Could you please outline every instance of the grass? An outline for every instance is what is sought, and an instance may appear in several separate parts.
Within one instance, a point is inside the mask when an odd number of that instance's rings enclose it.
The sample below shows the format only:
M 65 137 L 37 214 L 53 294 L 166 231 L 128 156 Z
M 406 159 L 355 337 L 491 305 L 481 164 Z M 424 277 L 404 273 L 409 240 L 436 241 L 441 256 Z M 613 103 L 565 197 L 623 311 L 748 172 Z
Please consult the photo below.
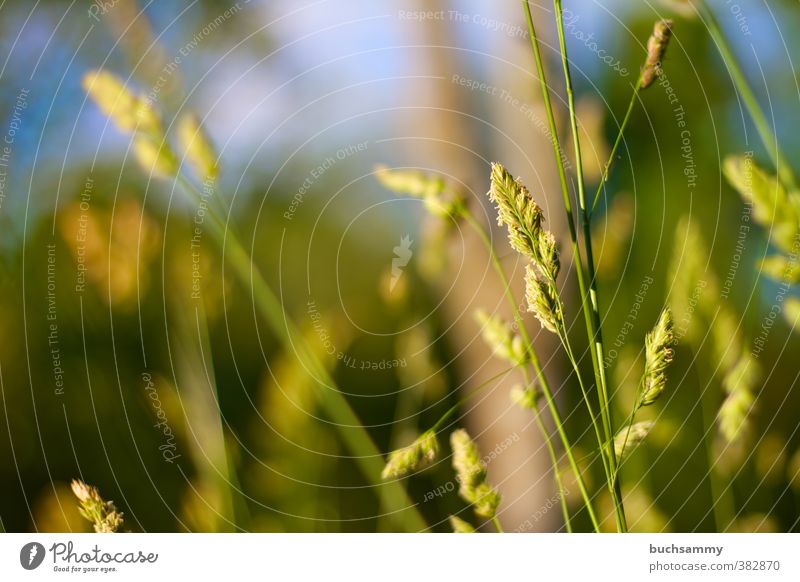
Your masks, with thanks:
M 501 164 L 493 164 L 489 178 L 489 199 L 496 207 L 498 223 L 507 229 L 510 246 L 525 264 L 525 306 L 539 323 L 535 324 L 523 314 L 488 228 L 477 219 L 462 196 L 440 176 L 405 169 L 377 168 L 376 177 L 389 191 L 422 199 L 431 215 L 467 225 L 483 245 L 500 284 L 514 321 L 483 313 L 477 317 L 485 340 L 494 353 L 511 367 L 477 388 L 406 446 L 390 453 L 386 461 L 322 362 L 276 296 L 230 225 L 231 216 L 215 194 L 203 226 L 238 284 L 249 291 L 255 313 L 315 379 L 316 399 L 336 426 L 341 439 L 380 499 L 382 510 L 398 530 L 421 531 L 428 527 L 401 482 L 441 456 L 440 436 L 466 400 L 510 374 L 518 375 L 522 385 L 511 393 L 512 400 L 532 415 L 548 453 L 565 531 L 603 531 L 604 516 L 598 502 L 602 493 L 609 498 L 616 532 L 627 532 L 630 525 L 622 495 L 621 468 L 637 445 L 646 440 L 655 426 L 653 420 L 636 420 L 645 409 L 656 404 L 668 388 L 668 370 L 676 352 L 672 307 L 664 306 L 643 344 L 644 369 L 630 402 L 619 402 L 606 374 L 602 305 L 592 238 L 592 220 L 637 103 L 661 72 L 661 64 L 673 29 L 671 20 L 656 21 L 640 73 L 631 87 L 631 96 L 592 198 L 584 169 L 575 96 L 561 0 L 553 0 L 553 11 L 569 132 L 560 131 L 536 26 L 528 0 L 521 1 L 529 34 L 531 54 L 545 111 L 562 200 L 580 313 L 569 313 L 566 286 L 559 283 L 561 258 L 554 234 L 546 228 L 546 216 L 525 185 Z M 775 135 L 711 9 L 703 0 L 689 1 L 704 22 L 759 133 L 775 171 L 775 176 L 736 157 L 726 162 L 726 176 L 743 197 L 754 204 L 764 226 L 778 225 L 770 240 L 781 252 L 764 260 L 765 269 L 778 283 L 800 283 L 800 273 L 794 245 L 800 238 L 800 207 L 793 193 L 797 182 Z M 195 117 L 184 114 L 177 123 L 177 144 L 195 172 L 187 174 L 161 123 L 161 115 L 109 73 L 89 73 L 84 87 L 104 113 L 134 139 L 134 153 L 144 170 L 172 185 L 197 205 L 205 201 L 197 180 L 217 180 L 216 151 Z M 720 386 L 724 402 L 717 410 L 714 394 L 703 393 L 700 403 L 713 506 L 717 528 L 724 531 L 734 523 L 736 507 L 729 482 L 718 470 L 713 437 L 715 423 L 730 446 L 746 432 L 754 398 L 755 372 L 746 365 L 747 340 L 737 336 L 730 341 L 737 345 L 732 361 L 723 337 L 715 350 L 724 354 Z M 474 440 L 462 427 L 448 435 L 459 496 L 473 512 L 476 524 L 458 515 L 449 516 L 454 532 L 473 532 L 489 528 L 501 533 L 502 499 Z M 570 427 L 543 368 L 529 325 L 556 336 L 587 413 L 589 427 Z M 122 525 L 122 515 L 93 488 L 78 481 L 72 485 L 84 515 L 98 531 L 117 531 Z M 225 450 L 218 451 L 217 464 L 225 468 L 222 481 L 228 484 L 226 518 L 240 524 L 250 519 L 239 498 L 238 481 Z M 593 450 L 589 457 L 601 459 L 603 485 L 594 488 L 576 444 L 581 434 L 591 434 Z M 592 373 L 580 366 L 584 356 L 568 332 L 573 318 L 582 320 Z M 567 503 L 566 471 L 571 472 L 581 497 L 577 511 Z M 574 161 L 569 172 L 560 136 L 568 134 Z M 629 410 L 620 424 L 611 411 Z M 220 427 L 216 438 L 225 444 Z
M 670 310 L 666 308 L 646 341 L 646 368 L 627 423 L 615 431 L 611 411 L 610 392 L 604 366 L 605 350 L 602 333 L 600 300 L 591 237 L 591 215 L 600 191 L 591 202 L 587 198 L 573 86 L 565 36 L 561 1 L 555 0 L 553 5 L 566 93 L 574 159 L 576 192 L 570 190 L 556 119 L 534 21 L 528 1 L 522 2 L 531 42 L 531 47 L 549 127 L 562 196 L 593 373 L 592 378 L 585 378 L 567 331 L 567 310 L 558 283 L 560 261 L 554 235 L 544 227 L 545 217 L 525 185 L 498 163 L 492 166 L 489 197 L 497 208 L 499 223 L 508 229 L 510 246 L 528 263 L 525 278 L 528 310 L 536 316 L 543 330 L 557 335 L 580 388 L 604 471 L 605 486 L 612 501 L 617 532 L 626 532 L 628 526 L 621 494 L 618 456 L 643 440 L 649 431 L 650 423 L 634 422 L 638 410 L 655 402 L 666 387 L 666 368 L 672 359 L 672 332 Z M 495 248 L 485 229 L 464 204 L 451 205 L 448 201 L 458 197 L 443 186 L 444 179 L 411 171 L 380 168 L 379 177 L 384 185 L 395 192 L 424 199 L 428 207 L 445 208 L 445 218 L 466 222 L 484 243 L 514 318 L 514 326 L 494 317 L 481 317 L 484 334 L 495 354 L 508 360 L 520 373 L 524 384 L 523 397 L 517 399 L 534 415 L 547 447 L 560 500 L 565 529 L 573 532 L 573 525 L 566 499 L 559 459 L 540 415 L 546 412 L 550 416 L 568 464 L 576 479 L 592 531 L 601 531 L 600 519 L 594 503 L 595 495 L 588 488 L 564 419 L 543 370 L 533 342 Z M 633 90 L 633 96 L 609 159 L 605 165 L 600 186 L 606 180 L 633 106 L 641 90 L 651 84 L 660 66 L 671 33 L 671 21 L 658 21 L 648 45 L 647 58 Z M 477 518 L 487 518 L 470 495 L 462 492 L 462 497 L 474 507 Z M 409 472 L 420 467 L 418 454 L 404 469 Z

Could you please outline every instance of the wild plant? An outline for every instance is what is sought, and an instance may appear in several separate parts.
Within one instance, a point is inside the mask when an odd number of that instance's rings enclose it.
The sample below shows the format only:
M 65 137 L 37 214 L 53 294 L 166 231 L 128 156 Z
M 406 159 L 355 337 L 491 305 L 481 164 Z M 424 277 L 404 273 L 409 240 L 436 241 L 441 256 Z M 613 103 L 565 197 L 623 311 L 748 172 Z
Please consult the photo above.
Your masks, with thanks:
M 206 209 L 202 227 L 243 289 L 249 289 L 255 310 L 287 348 L 294 353 L 305 369 L 316 377 L 313 387 L 320 406 L 337 426 L 343 440 L 368 480 L 375 483 L 376 492 L 386 512 L 399 528 L 418 531 L 426 526 L 401 486 L 394 482 L 380 483 L 381 464 L 379 450 L 342 393 L 338 390 L 330 372 L 298 327 L 285 312 L 282 305 L 242 243 L 230 221 L 230 211 L 226 209 L 218 190 L 219 163 L 216 151 L 195 115 L 182 111 L 168 127 L 162 120 L 163 114 L 142 95 L 129 88 L 119 77 L 105 70 L 88 72 L 83 79 L 83 86 L 89 97 L 121 132 L 131 137 L 133 155 L 145 172 L 178 190 L 193 204 Z M 187 163 L 180 163 L 178 151 Z
M 590 379 L 579 366 L 580 356 L 568 333 L 568 320 L 563 288 L 559 286 L 560 256 L 555 235 L 546 228 L 546 217 L 526 186 L 500 163 L 491 164 L 488 198 L 496 207 L 498 225 L 507 229 L 510 246 L 526 263 L 524 278 L 527 311 L 533 314 L 542 330 L 556 335 L 570 365 L 588 414 L 604 476 L 605 487 L 613 502 L 616 531 L 628 531 L 619 478 L 620 464 L 652 429 L 652 421 L 635 422 L 637 411 L 655 403 L 667 387 L 666 370 L 673 357 L 673 324 L 670 309 L 665 307 L 645 341 L 645 370 L 625 423 L 615 429 L 610 399 L 612 393 L 605 372 L 600 300 L 592 246 L 591 221 L 639 93 L 651 85 L 657 76 L 671 35 L 671 21 L 658 21 L 648 42 L 645 61 L 633 89 L 631 100 L 601 177 L 594 200 L 587 197 L 573 87 L 564 31 L 562 1 L 555 0 L 553 4 L 566 92 L 573 149 L 575 191 L 571 190 L 536 30 L 528 1 L 522 2 L 549 127 L 566 218 L 593 373 Z M 514 322 L 508 322 L 496 315 L 479 312 L 476 316 L 484 338 L 496 356 L 504 360 L 521 374 L 522 385 L 514 388 L 510 397 L 534 416 L 549 453 L 566 531 L 573 531 L 573 517 L 567 504 L 559 445 L 573 473 L 592 529 L 600 532 L 600 518 L 595 507 L 596 493 L 590 491 L 561 411 L 542 368 L 541 361 L 489 233 L 454 189 L 448 188 L 443 178 L 410 169 L 380 167 L 376 172 L 381 184 L 396 193 L 421 198 L 429 210 L 447 220 L 465 222 L 479 237 L 502 284 Z M 437 454 L 436 433 L 456 412 L 452 409 L 410 446 L 390 454 L 383 477 L 395 478 L 420 468 Z M 496 507 L 500 500 L 489 486 L 482 483 L 492 511 L 484 511 L 483 495 L 464 487 L 464 459 L 476 450 L 462 428 L 451 434 L 451 446 L 462 497 L 472 504 L 478 517 L 491 520 L 499 532 Z M 460 518 L 450 520 L 455 531 L 464 532 L 475 529 Z M 558 443 L 553 439 L 542 417 L 546 411 L 555 427 Z M 486 468 L 477 470 L 483 477 Z

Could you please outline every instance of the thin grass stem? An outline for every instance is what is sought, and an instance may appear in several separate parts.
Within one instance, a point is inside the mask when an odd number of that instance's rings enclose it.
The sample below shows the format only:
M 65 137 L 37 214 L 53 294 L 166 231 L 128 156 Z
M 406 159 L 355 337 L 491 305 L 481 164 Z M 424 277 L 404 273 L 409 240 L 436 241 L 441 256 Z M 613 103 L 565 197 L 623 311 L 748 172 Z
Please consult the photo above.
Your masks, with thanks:
M 619 128 L 618 133 L 607 161 L 604 167 L 596 194 L 595 194 L 591 210 L 589 214 L 590 218 L 593 215 L 608 178 L 611 166 L 615 160 L 616 153 L 621 142 L 626 128 L 631 116 L 642 86 L 642 77 L 640 74 L 634 87 L 625 115 Z
M 616 460 L 613 449 L 610 414 L 609 410 L 604 368 L 602 367 L 603 353 L 602 336 L 599 332 L 599 314 L 597 308 L 597 297 L 590 237 L 585 243 L 587 251 L 588 275 L 591 289 L 587 289 L 575 222 L 573 215 L 564 162 L 538 40 L 528 0 L 522 1 L 529 30 L 531 45 L 538 74 L 548 121 L 562 192 L 581 299 L 582 308 L 589 337 L 592 363 L 599 394 L 601 419 L 606 442 L 604 447 L 608 460 L 609 472 L 613 475 L 616 471 Z M 570 115 L 576 149 L 576 161 L 578 177 L 579 197 L 584 238 L 589 231 L 589 221 L 586 209 L 580 149 L 572 86 L 567 57 L 561 3 L 556 0 L 555 4 L 559 40 L 567 85 Z M 611 486 L 618 531 L 626 531 L 627 527 L 618 484 L 614 482 Z
M 482 241 L 490 257 L 492 263 L 503 285 L 506 298 L 512 310 L 513 316 L 525 344 L 538 379 L 549 410 L 552 417 L 570 465 L 575 474 L 576 480 L 595 531 L 600 532 L 599 523 L 584 481 L 573 452 L 571 444 L 565 430 L 563 421 L 552 394 L 549 384 L 544 374 L 538 357 L 523 322 L 519 309 L 500 261 L 495 251 L 488 234 L 469 211 L 464 211 L 464 219 L 476 232 Z

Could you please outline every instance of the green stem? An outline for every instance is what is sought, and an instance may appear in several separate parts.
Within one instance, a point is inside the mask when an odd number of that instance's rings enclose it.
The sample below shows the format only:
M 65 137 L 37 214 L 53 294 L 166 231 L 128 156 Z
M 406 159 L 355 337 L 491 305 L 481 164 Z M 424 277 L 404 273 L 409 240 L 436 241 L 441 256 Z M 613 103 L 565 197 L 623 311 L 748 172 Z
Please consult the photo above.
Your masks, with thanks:
M 610 473 L 615 473 L 616 461 L 614 455 L 604 369 L 602 367 L 602 338 L 599 334 L 599 316 L 595 318 L 596 292 L 594 285 L 594 275 L 593 258 L 591 254 L 591 239 L 587 241 L 587 261 L 589 265 L 589 276 L 592 286 L 591 298 L 584 279 L 584 272 L 566 176 L 566 170 L 559 141 L 555 117 L 550 97 L 539 44 L 528 1 L 523 0 L 522 4 L 525 11 L 533 53 L 548 121 L 552 144 L 558 170 L 564 205 L 569 231 L 585 322 L 590 340 L 590 350 L 594 372 L 600 397 L 600 412 L 606 439 L 605 454 L 608 459 Z M 577 151 L 576 158 L 580 199 L 585 236 L 588 226 L 588 218 L 585 208 L 585 195 L 583 191 L 583 180 L 573 96 L 564 38 L 563 20 L 560 2 L 555 2 L 557 15 L 559 39 L 567 82 L 571 118 Z M 627 530 L 618 483 L 612 483 L 611 487 L 618 530 L 623 531 Z
M 796 181 L 792 170 L 780 148 L 777 138 L 770 125 L 743 72 L 739 63 L 721 29 L 713 13 L 704 0 L 693 0 L 692 4 L 702 19 L 716 45 L 722 59 L 730 74 L 731 78 L 749 113 L 755 125 L 761 139 L 781 180 L 788 189 L 792 190 L 796 189 Z
M 580 211 L 586 257 L 586 264 L 589 287 L 588 297 L 584 294 L 583 303 L 585 307 L 588 299 L 591 303 L 591 315 L 589 323 L 592 360 L 600 398 L 600 413 L 606 434 L 609 468 L 612 475 L 616 474 L 617 461 L 614 449 L 611 416 L 607 384 L 603 362 L 604 350 L 599 312 L 598 296 L 592 248 L 590 222 L 586 205 L 585 183 L 583 174 L 581 150 L 573 88 L 566 44 L 561 0 L 554 0 L 559 42 L 568 100 L 569 114 L 573 140 Z M 612 492 L 618 531 L 623 532 L 628 530 L 618 481 L 614 480 Z
M 318 381 L 314 383 L 320 403 L 340 430 L 343 441 L 370 482 L 375 482 L 377 493 L 384 507 L 399 526 L 414 531 L 421 531 L 427 526 L 404 488 L 396 481 L 380 483 L 374 481 L 384 468 L 381 454 L 343 394 L 336 389 L 334 380 L 315 354 L 306 344 L 305 340 L 284 312 L 281 304 L 234 233 L 229 229 L 213 207 L 209 204 L 204 224 L 243 287 L 250 286 L 255 308 L 285 345 L 291 346 L 302 363 L 317 375 Z M 184 177 L 180 174 L 177 179 L 197 204 L 202 201 L 201 193 Z
M 572 533 L 572 529 L 570 516 L 566 498 L 566 490 L 564 486 L 558 459 L 549 434 L 541 417 L 541 412 L 538 406 L 534 412 L 534 419 L 541 433 L 546 444 L 554 472 L 554 476 L 559 494 L 561 510 L 567 532 Z M 531 386 L 531 381 L 527 368 L 523 367 L 522 369 L 526 386 Z
M 641 74 L 636 83 L 625 115 L 621 124 L 610 154 L 604 168 L 598 188 L 589 215 L 592 216 L 595 210 L 602 192 L 608 179 L 610 169 L 614 162 L 617 150 L 622 140 L 624 132 L 627 126 L 639 94 L 641 89 L 642 79 Z
M 492 522 L 494 525 L 498 533 L 503 533 L 503 530 L 499 520 L 496 515 L 492 517 Z
M 563 446 L 570 465 L 574 473 L 582 496 L 595 531 L 600 532 L 599 523 L 570 443 L 565 431 L 564 424 L 553 397 L 549 384 L 543 372 L 538 356 L 528 335 L 517 304 L 502 266 L 487 233 L 483 228 L 468 211 L 464 211 L 464 217 L 467 222 L 476 232 L 482 241 L 504 288 L 504 293 L 513 313 L 514 318 L 527 349 L 547 404 Z
M 621 451 L 624 452 L 626 447 L 633 424 L 637 413 L 641 408 L 641 398 L 644 388 L 644 383 L 645 373 L 643 373 L 638 384 L 634 403 L 627 424 L 627 428 Z M 621 466 L 617 466 L 617 474 L 619 471 Z
M 556 295 L 558 308 L 561 312 L 561 328 L 558 335 L 565 350 L 574 372 L 578 380 L 582 395 L 592 422 L 599 448 L 602 451 L 604 447 L 604 440 L 599 427 L 588 393 L 581 376 L 576 358 L 568 337 L 567 330 L 563 318 L 563 305 L 558 295 Z M 612 483 L 606 456 L 602 455 L 603 466 L 609 485 Z

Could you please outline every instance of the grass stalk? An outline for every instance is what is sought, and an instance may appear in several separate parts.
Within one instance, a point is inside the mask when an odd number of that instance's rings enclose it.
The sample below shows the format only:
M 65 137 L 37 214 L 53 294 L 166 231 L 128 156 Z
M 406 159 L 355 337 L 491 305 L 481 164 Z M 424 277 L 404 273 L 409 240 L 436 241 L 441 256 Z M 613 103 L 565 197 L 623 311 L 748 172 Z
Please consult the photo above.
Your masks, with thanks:
M 512 310 L 514 319 L 524 342 L 543 393 L 546 403 L 555 425 L 570 466 L 575 474 L 576 480 L 595 531 L 599 532 L 599 523 L 584 481 L 564 427 L 564 423 L 556 404 L 547 379 L 543 372 L 539 359 L 528 334 L 508 280 L 488 234 L 469 211 L 464 211 L 464 219 L 476 232 L 482 241 L 504 288 L 505 296 Z M 561 494 L 562 503 L 566 503 L 565 495 Z M 554 470 L 559 471 L 556 463 Z
M 564 486 L 557 455 L 548 431 L 541 417 L 541 412 L 537 403 L 537 408 L 534 412 L 534 419 L 544 439 L 553 468 L 555 480 L 559 495 L 561 509 L 566 531 L 572 533 L 572 525 L 566 498 L 566 490 Z M 527 368 L 523 367 L 522 369 L 526 385 L 531 385 L 531 380 Z
M 583 234 L 588 284 L 588 299 L 591 305 L 590 330 L 590 337 L 592 360 L 598 387 L 600 403 L 600 415 L 606 432 L 608 461 L 611 474 L 616 475 L 617 461 L 612 441 L 613 435 L 609 395 L 603 362 L 604 352 L 596 278 L 592 247 L 590 219 L 586 203 L 585 182 L 583 174 L 580 140 L 573 89 L 566 43 L 561 0 L 554 0 L 558 35 L 568 101 L 569 115 L 573 139 L 579 207 Z M 612 492 L 618 531 L 623 532 L 628 531 L 619 484 L 615 477 Z M 586 307 L 586 298 L 582 301 Z
M 588 274 L 590 285 L 588 290 L 584 276 L 584 269 L 566 176 L 566 170 L 559 141 L 557 128 L 537 36 L 528 0 L 522 0 L 525 13 L 535 62 L 538 74 L 560 181 L 581 299 L 582 308 L 589 337 L 591 358 L 599 395 L 601 420 L 605 439 L 604 452 L 609 473 L 613 475 L 616 471 L 616 460 L 613 448 L 611 424 L 604 370 L 602 336 L 599 332 L 599 314 L 597 308 L 597 295 L 592 255 L 589 218 L 586 209 L 580 149 L 572 86 L 567 57 L 562 14 L 560 1 L 555 0 L 558 33 L 567 86 L 571 122 L 576 150 L 576 162 L 578 177 L 579 197 L 583 230 L 587 252 Z M 610 483 L 614 503 L 618 531 L 626 531 L 627 527 L 618 483 Z
M 631 116 L 636 102 L 642 87 L 642 77 L 640 74 L 634 87 L 625 115 L 619 128 L 618 133 L 607 161 L 604 167 L 593 202 L 592 207 L 589 213 L 589 218 L 593 215 L 599 200 L 600 196 L 604 189 L 607 181 L 610 169 L 615 159 L 616 153 L 621 142 L 626 128 Z

